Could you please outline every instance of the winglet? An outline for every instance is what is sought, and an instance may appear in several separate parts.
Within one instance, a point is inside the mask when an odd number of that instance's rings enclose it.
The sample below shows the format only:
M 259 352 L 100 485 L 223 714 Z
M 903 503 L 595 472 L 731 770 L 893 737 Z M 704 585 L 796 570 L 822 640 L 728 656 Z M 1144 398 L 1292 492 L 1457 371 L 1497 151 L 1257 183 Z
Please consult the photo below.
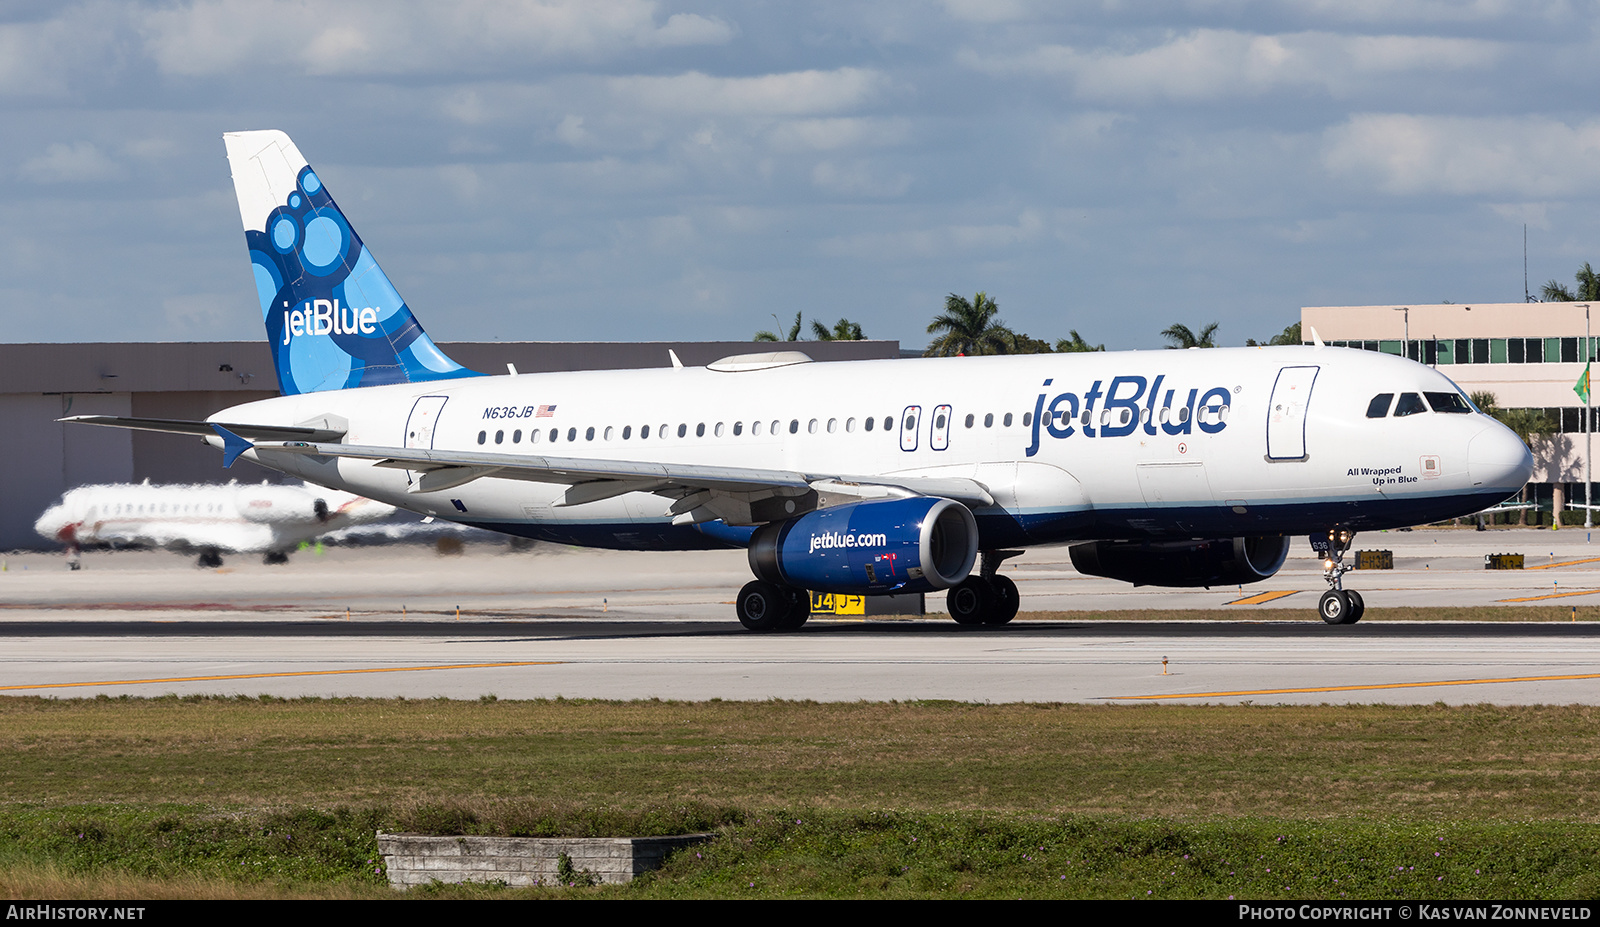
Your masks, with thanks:
M 1315 349 L 1321 349 L 1325 347 L 1325 345 L 1320 338 L 1314 326 L 1310 328 L 1310 331 Z
M 212 424 L 212 428 L 222 439 L 224 443 L 224 453 L 223 464 L 225 468 L 230 468 L 240 454 L 254 447 L 251 442 L 220 425 Z
M 676 354 L 674 350 L 669 349 L 669 356 L 671 361 L 672 367 L 682 369 L 684 365 Z

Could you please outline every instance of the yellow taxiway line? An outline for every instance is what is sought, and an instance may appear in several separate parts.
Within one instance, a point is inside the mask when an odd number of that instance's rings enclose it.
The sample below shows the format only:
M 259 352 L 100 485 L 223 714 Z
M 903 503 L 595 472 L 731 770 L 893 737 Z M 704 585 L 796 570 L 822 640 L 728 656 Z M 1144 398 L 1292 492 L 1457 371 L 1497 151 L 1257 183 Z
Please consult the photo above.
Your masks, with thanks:
M 1226 605 L 1254 605 L 1263 604 L 1296 594 L 1299 590 L 1287 590 L 1258 593 L 1247 597 L 1224 603 Z
M 565 661 L 528 661 L 441 665 L 263 673 L 98 681 L 0 686 L 0 691 L 122 685 L 133 685 L 277 678 L 355 674 L 361 674 L 514 667 L 561 665 Z
M 1209 692 L 1142 695 L 1106 698 L 1106 700 L 1146 700 L 1232 697 L 1375 690 L 1423 687 L 1455 686 L 1545 681 L 1563 681 L 1600 679 L 1600 673 L 1590 674 L 1492 678 L 1358 685 Z
M 1541 565 L 1526 567 L 1530 570 L 1538 570 L 1578 565 L 1588 563 L 1600 562 L 1600 557 L 1569 561 L 1557 562 Z
M 1525 597 L 1511 598 L 1495 601 L 1511 603 L 1535 601 L 1574 596 L 1589 595 L 1600 593 L 1600 589 L 1587 589 L 1567 592 L 1554 593 Z

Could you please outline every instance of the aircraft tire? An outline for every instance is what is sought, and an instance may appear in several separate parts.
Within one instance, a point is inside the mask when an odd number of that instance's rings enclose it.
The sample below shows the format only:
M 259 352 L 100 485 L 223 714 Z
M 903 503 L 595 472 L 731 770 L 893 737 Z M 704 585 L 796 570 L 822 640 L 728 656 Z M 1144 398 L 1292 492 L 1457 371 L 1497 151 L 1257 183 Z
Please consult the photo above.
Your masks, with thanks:
M 1349 614 L 1344 623 L 1347 624 L 1353 624 L 1359 621 L 1362 617 L 1364 613 L 1364 600 L 1359 592 L 1353 590 L 1349 590 L 1345 592 L 1350 601 L 1350 609 Z
M 986 616 L 992 612 L 995 599 L 995 594 L 990 584 L 980 576 L 970 574 L 965 580 L 949 589 L 947 596 L 947 609 L 952 617 L 960 625 L 976 625 L 984 623 Z
M 207 550 L 200 555 L 197 561 L 197 566 L 210 569 L 218 568 L 223 565 L 223 559 L 217 551 L 213 550 Z
M 1330 625 L 1337 625 L 1349 623 L 1352 604 L 1348 594 L 1342 591 L 1330 589 L 1322 595 L 1319 601 L 1318 612 L 1323 621 Z
M 991 625 L 1002 625 L 1011 621 L 1019 611 L 1020 597 L 1015 583 L 1006 576 L 997 574 L 989 581 L 993 594 L 993 605 L 991 611 L 985 616 L 984 623 Z
M 791 587 L 783 587 L 784 591 L 788 593 L 790 601 L 790 608 L 780 626 L 780 630 L 797 630 L 805 624 L 810 616 L 810 595 L 808 591 Z
M 741 588 L 736 601 L 736 610 L 741 624 L 750 631 L 765 632 L 782 629 L 789 615 L 794 609 L 792 597 L 785 588 L 763 580 L 754 580 Z
M 267 565 L 278 565 L 287 563 L 289 559 L 288 553 L 284 551 L 267 551 L 263 557 L 263 563 Z

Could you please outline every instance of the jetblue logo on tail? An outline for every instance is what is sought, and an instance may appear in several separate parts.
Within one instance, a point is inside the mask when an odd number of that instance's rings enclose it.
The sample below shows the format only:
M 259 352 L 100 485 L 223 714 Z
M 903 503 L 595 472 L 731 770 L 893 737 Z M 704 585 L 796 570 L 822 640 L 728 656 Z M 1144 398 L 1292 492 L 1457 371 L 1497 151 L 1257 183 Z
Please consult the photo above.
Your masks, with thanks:
M 351 307 L 340 307 L 339 300 L 316 299 L 306 301 L 301 309 L 283 311 L 283 336 L 282 345 L 289 345 L 293 337 L 302 335 L 357 334 L 370 335 L 378 330 L 378 309 L 370 307 L 358 309 Z

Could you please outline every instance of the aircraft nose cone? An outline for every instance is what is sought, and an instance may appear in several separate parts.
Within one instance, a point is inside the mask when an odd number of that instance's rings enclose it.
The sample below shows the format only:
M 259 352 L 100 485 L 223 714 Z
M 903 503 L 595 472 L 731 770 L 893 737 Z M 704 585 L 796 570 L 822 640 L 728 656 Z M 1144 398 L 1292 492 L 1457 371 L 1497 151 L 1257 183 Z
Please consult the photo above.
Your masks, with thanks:
M 1520 489 L 1531 477 L 1533 466 L 1532 456 L 1527 446 L 1509 429 L 1496 423 L 1473 438 L 1468 446 L 1467 461 L 1469 475 L 1475 487 L 1502 489 L 1508 494 Z
M 45 539 L 70 541 L 73 527 L 68 520 L 63 506 L 55 505 L 47 509 L 35 523 L 35 531 Z

